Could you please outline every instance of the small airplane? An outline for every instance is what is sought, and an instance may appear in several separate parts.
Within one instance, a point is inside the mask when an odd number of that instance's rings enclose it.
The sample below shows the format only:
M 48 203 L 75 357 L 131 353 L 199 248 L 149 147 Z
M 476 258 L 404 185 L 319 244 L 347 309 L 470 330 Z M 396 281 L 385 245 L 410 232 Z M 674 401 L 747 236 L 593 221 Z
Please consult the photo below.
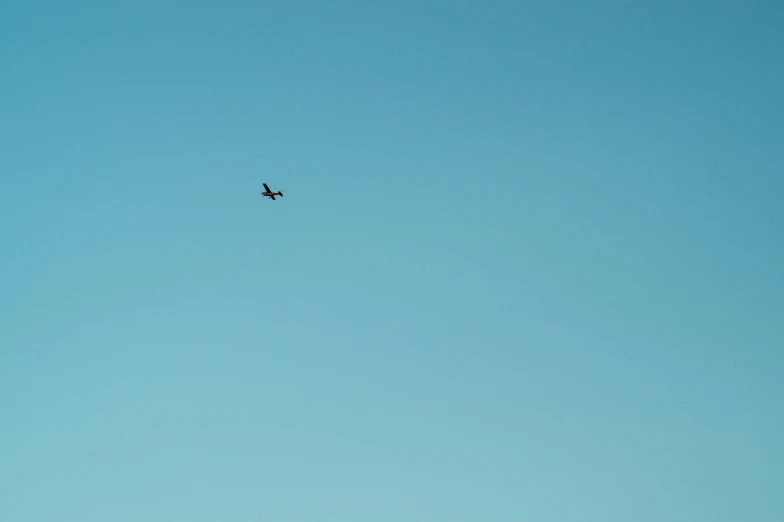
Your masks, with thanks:
M 283 197 L 283 190 L 281 190 L 277 192 L 273 192 L 266 183 L 263 183 L 265 189 L 266 190 L 260 194 L 265 197 L 269 197 L 273 200 L 275 200 L 275 196 L 277 195 Z

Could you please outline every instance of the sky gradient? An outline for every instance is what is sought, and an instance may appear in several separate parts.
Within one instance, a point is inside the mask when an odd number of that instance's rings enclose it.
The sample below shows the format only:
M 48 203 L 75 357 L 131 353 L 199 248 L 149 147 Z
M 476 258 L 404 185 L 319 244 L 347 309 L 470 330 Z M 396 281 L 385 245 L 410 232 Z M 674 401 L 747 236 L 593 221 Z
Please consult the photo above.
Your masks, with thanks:
M 779 522 L 784 519 L 784 146 L 784 5 L 780 2 L 420 2 L 145 2 L 0 2 L 0 520 L 11 522 L 251 522 Z M 263 181 L 286 194 L 275 202 L 260 197 Z

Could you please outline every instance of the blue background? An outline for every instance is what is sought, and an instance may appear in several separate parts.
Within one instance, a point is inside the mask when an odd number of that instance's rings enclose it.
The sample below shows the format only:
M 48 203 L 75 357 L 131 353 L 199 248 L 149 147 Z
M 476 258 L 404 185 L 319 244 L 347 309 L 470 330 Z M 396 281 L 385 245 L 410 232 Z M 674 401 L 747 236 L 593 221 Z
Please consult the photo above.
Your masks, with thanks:
M 0 518 L 7 522 L 340 521 L 779 522 L 784 519 L 784 298 L 784 101 L 784 3 L 760 2 L 359 2 L 14 2 L 4 0 L 0 13 Z M 276 202 L 261 198 L 262 182 L 286 194 Z

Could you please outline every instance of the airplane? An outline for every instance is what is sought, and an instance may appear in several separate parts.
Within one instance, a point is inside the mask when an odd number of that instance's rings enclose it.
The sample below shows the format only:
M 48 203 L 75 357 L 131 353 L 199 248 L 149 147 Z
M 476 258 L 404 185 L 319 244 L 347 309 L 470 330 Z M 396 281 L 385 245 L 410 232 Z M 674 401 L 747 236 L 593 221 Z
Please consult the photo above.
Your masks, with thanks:
M 266 183 L 263 183 L 265 189 L 266 190 L 260 194 L 265 197 L 269 197 L 273 200 L 275 200 L 275 196 L 277 195 L 283 197 L 283 190 L 281 190 L 277 192 L 273 192 Z

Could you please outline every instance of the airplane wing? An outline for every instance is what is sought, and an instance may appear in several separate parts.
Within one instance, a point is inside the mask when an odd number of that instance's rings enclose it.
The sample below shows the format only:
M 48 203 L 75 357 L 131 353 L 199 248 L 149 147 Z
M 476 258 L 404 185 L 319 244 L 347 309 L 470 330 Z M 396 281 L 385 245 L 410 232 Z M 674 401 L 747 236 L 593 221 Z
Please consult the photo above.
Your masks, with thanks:
M 270 195 L 270 198 L 273 200 L 275 200 L 275 196 L 274 195 Z
M 264 186 L 266 191 L 268 192 L 272 192 L 271 190 L 266 183 L 263 183 L 263 187 Z

